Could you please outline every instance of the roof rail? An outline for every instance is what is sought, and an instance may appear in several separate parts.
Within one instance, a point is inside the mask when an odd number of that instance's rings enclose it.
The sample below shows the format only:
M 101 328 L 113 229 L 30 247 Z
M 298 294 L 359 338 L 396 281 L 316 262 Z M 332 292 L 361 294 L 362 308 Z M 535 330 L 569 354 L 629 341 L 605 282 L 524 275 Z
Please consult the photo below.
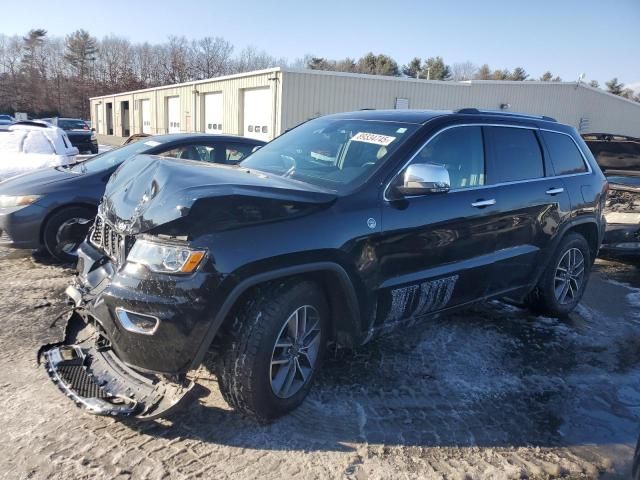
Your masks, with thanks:
M 548 116 L 528 114 L 524 113 L 512 112 L 507 112 L 495 110 L 485 110 L 474 108 L 463 108 L 455 111 L 454 113 L 467 114 L 497 115 L 501 115 L 517 117 L 537 119 L 553 122 L 557 122 L 556 119 Z

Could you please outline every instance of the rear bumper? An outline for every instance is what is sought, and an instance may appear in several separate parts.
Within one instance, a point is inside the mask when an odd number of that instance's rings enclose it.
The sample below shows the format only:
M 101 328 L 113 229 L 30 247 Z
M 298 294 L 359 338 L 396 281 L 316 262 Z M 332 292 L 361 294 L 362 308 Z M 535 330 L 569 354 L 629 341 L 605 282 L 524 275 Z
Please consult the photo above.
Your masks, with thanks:
M 608 224 L 601 249 L 602 256 L 631 255 L 640 255 L 640 225 L 634 224 Z
M 79 151 L 87 151 L 91 150 L 94 151 L 98 149 L 98 144 L 97 140 L 73 140 L 72 138 L 71 142 L 74 147 L 78 148 Z
M 0 245 L 13 248 L 24 249 L 36 249 L 41 247 L 40 234 L 42 221 L 46 214 L 45 209 L 36 203 L 25 207 L 0 208 Z
M 173 382 L 154 376 L 146 376 L 134 371 L 122 363 L 91 325 L 78 329 L 78 325 L 69 324 L 67 330 L 81 331 L 84 338 L 89 330 L 89 339 L 77 344 L 65 344 L 54 346 L 43 353 L 47 373 L 56 386 L 79 407 L 93 414 L 115 416 L 132 416 L 139 419 L 148 420 L 167 415 L 179 406 L 194 386 L 191 381 Z M 70 321 L 76 323 L 84 321 L 79 315 L 74 315 Z

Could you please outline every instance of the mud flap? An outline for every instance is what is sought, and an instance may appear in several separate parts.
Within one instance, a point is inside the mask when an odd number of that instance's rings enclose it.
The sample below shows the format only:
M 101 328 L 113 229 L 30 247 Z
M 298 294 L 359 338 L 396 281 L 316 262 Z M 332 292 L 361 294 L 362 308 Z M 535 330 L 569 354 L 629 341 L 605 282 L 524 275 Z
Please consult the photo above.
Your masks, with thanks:
M 82 318 L 76 314 L 70 319 L 65 336 L 65 344 L 54 344 L 42 352 L 47 373 L 60 390 L 78 406 L 93 414 L 115 416 L 126 416 L 144 420 L 150 420 L 168 415 L 176 409 L 188 395 L 195 384 L 191 381 L 173 382 L 157 376 L 142 374 L 125 365 L 108 346 L 101 346 L 98 336 L 91 325 L 86 325 L 82 332 L 89 330 L 89 336 L 75 344 L 66 343 L 76 335 L 69 335 L 69 330 L 78 330 L 77 322 L 83 322 Z

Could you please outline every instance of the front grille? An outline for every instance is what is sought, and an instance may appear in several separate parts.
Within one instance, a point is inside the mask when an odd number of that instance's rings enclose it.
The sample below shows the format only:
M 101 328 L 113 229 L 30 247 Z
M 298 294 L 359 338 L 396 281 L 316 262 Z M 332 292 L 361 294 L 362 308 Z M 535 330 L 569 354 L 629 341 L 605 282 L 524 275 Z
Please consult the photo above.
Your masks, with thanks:
M 62 379 L 71 389 L 82 397 L 89 398 L 96 398 L 105 399 L 110 397 L 96 382 L 94 378 L 90 376 L 83 365 L 61 364 L 57 368 L 59 374 Z
M 123 263 L 132 246 L 134 241 L 133 237 L 120 234 L 114 229 L 112 225 L 99 215 L 96 218 L 89 238 L 92 243 L 103 251 L 110 257 L 119 263 Z

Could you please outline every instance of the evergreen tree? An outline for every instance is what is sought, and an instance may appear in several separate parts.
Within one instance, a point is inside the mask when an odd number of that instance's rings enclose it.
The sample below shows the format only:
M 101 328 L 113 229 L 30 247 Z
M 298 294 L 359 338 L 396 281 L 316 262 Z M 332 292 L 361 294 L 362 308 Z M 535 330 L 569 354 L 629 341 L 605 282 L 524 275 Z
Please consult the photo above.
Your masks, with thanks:
M 480 80 L 489 80 L 493 77 L 492 76 L 491 70 L 488 64 L 483 64 L 478 70 L 475 75 L 475 79 Z
M 425 79 L 434 80 L 449 80 L 451 76 L 451 72 L 449 66 L 445 64 L 443 58 L 439 56 L 435 57 L 429 57 L 426 61 L 422 69 L 421 78 Z
M 526 80 L 529 76 L 526 72 L 522 67 L 516 67 L 510 75 L 509 78 L 511 80 L 518 81 L 522 81 Z
M 540 79 L 538 80 L 547 82 L 552 81 L 553 77 L 553 75 L 550 71 L 546 71 L 540 78 Z
M 617 95 L 621 95 L 624 89 L 624 84 L 618 81 L 617 77 L 614 77 L 614 78 L 610 80 L 605 83 L 608 92 Z
M 423 67 L 422 65 L 422 61 L 419 57 L 414 57 L 407 65 L 402 66 L 402 73 L 407 76 L 413 78 L 417 78 Z

